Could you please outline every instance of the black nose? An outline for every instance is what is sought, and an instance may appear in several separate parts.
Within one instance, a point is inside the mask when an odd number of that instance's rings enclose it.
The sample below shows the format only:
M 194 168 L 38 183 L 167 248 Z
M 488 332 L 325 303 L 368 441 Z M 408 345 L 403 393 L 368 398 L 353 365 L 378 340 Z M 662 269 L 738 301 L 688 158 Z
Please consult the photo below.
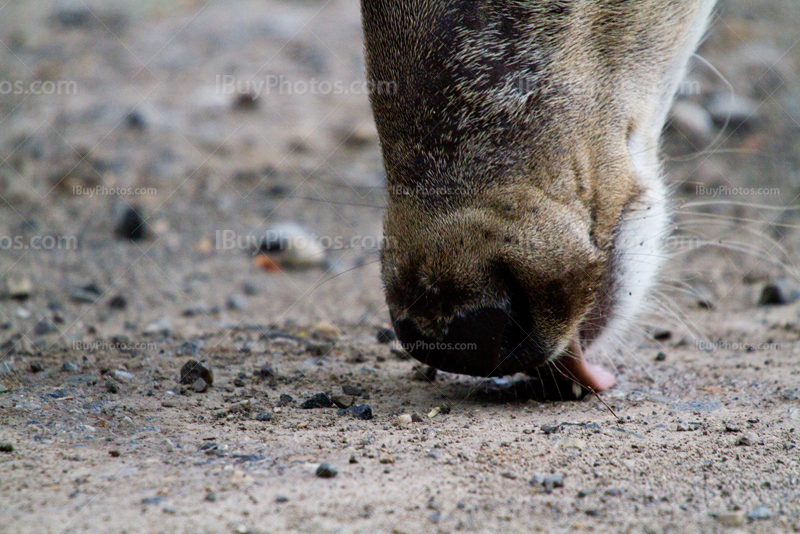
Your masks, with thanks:
M 521 331 L 518 323 L 502 308 L 483 308 L 470 312 L 462 317 L 457 317 L 448 325 L 447 332 L 440 340 L 423 335 L 411 319 L 404 319 L 395 323 L 395 330 L 402 345 L 414 358 L 428 365 L 444 371 L 483 377 L 509 375 L 531 369 L 543 361 L 544 357 L 538 349 L 542 345 L 533 339 L 530 333 Z

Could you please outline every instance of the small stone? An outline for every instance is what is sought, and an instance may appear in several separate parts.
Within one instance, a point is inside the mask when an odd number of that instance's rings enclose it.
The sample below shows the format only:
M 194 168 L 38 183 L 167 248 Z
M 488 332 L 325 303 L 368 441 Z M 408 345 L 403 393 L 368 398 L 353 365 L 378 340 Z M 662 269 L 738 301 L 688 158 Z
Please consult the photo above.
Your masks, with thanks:
M 581 449 L 585 448 L 585 442 L 578 438 L 566 438 L 560 442 L 561 448 L 566 449 L 573 448 L 581 450 Z
M 679 133 L 686 137 L 689 141 L 699 149 L 704 148 L 706 144 L 712 140 L 714 136 L 714 122 L 710 113 L 700 105 L 689 100 L 679 100 L 674 103 L 670 113 L 671 124 Z
M 245 296 L 257 296 L 260 292 L 259 287 L 249 282 L 244 282 L 242 285 L 242 290 Z
M 760 438 L 755 432 L 749 431 L 738 438 L 736 444 L 740 446 L 750 446 L 754 445 L 758 443 Z
M 581 489 L 577 494 L 577 498 L 584 498 L 596 492 L 596 490 L 594 489 Z
M 270 363 L 264 363 L 259 370 L 259 377 L 263 380 L 271 383 L 275 383 L 276 375 L 275 370 Z
M 0 444 L 0 452 L 7 453 L 11 453 L 15 450 L 12 444 L 7 442 L 3 442 L 1 443 Z
M 659 341 L 668 341 L 672 336 L 672 332 L 669 330 L 659 330 L 654 331 L 652 335 L 654 340 Z
M 208 390 L 208 383 L 202 378 L 197 378 L 192 384 L 192 389 L 197 393 L 202 393 Z
M 401 425 L 410 424 L 412 421 L 412 416 L 409 414 L 403 414 L 399 416 L 398 417 L 398 421 Z
M 347 384 L 342 386 L 342 390 L 344 394 L 356 397 L 362 396 L 364 394 L 364 390 L 355 386 Z
M 378 343 L 385 344 L 389 344 L 397 339 L 396 335 L 393 329 L 389 328 L 378 328 L 377 334 L 376 336 Z
M 28 299 L 32 293 L 33 289 L 33 286 L 30 278 L 24 275 L 9 275 L 6 281 L 7 292 L 9 297 L 16 300 L 21 301 Z
M 680 432 L 686 432 L 691 430 L 691 429 L 687 422 L 679 421 L 676 426 L 676 430 Z
M 345 409 L 350 407 L 354 405 L 355 401 L 355 397 L 344 395 L 335 395 L 331 397 L 332 402 L 339 408 Z
M 244 295 L 238 294 L 232 294 L 227 298 L 226 303 L 226 308 L 231 311 L 237 311 L 239 312 L 246 311 L 248 307 L 248 303 L 247 299 Z
M 724 527 L 733 528 L 742 526 L 745 522 L 745 515 L 744 511 L 735 511 L 731 512 L 725 512 L 714 515 L 715 519 Z
M 321 463 L 316 470 L 316 476 L 323 478 L 331 478 L 335 477 L 338 473 L 338 469 L 331 464 L 327 463 Z
M 767 506 L 762 504 L 747 513 L 747 518 L 751 520 L 766 520 L 772 518 L 773 514 L 772 510 Z
M 546 477 L 542 474 L 539 473 L 535 473 L 529 481 L 530 486 L 536 486 L 543 485 Z
M 10 390 L 5 386 L 0 384 L 0 394 L 8 393 Z
M 70 299 L 75 302 L 93 304 L 102 297 L 103 292 L 96 284 L 92 283 L 87 285 L 79 287 L 75 287 L 70 290 L 69 295 Z
M 733 423 L 726 423 L 725 426 L 725 431 L 728 432 L 733 433 L 737 433 L 741 430 L 739 426 Z
M 198 361 L 190 359 L 183 366 L 180 371 L 180 383 L 187 385 L 194 385 L 198 378 L 202 378 L 209 386 L 213 385 L 213 375 L 212 371 L 204 366 Z
M 172 330 L 172 326 L 171 322 L 168 317 L 162 317 L 162 318 L 149 324 L 144 328 L 143 333 L 151 335 L 158 335 L 169 336 Z
M 30 365 L 30 369 L 32 373 L 36 374 L 44 371 L 44 369 L 43 365 L 39 362 L 32 362 Z
M 249 93 L 241 93 L 237 95 L 233 102 L 233 109 L 240 111 L 252 111 L 257 109 L 259 104 L 259 97 L 257 94 L 248 92 Z
M 351 456 L 349 460 L 349 463 L 352 464 L 356 464 L 358 463 L 358 459 L 354 456 Z
M 235 534 L 249 534 L 249 530 L 247 526 L 240 524 L 234 529 Z
M 71 362 L 67 362 L 63 363 L 61 368 L 62 372 L 69 372 L 69 373 L 78 371 L 78 367 L 74 364 Z
M 357 405 L 351 407 L 347 409 L 347 413 L 348 413 L 357 419 L 364 420 L 369 420 L 373 419 L 373 413 L 369 405 Z
M 543 484 L 547 493 L 551 492 L 554 488 L 558 488 L 563 487 L 564 477 L 563 473 L 555 473 L 544 478 Z
M 272 420 L 272 415 L 270 412 L 266 411 L 262 411 L 256 416 L 256 420 L 262 422 L 267 422 Z
M 110 450 L 109 453 L 110 456 L 114 458 L 117 458 L 121 456 L 121 454 L 119 450 Z
M 727 93 L 720 93 L 714 95 L 706 108 L 717 125 L 722 126 L 727 122 L 729 128 L 737 128 L 755 122 L 757 118 L 756 113 L 759 107 L 757 103 L 751 99 L 746 97 Z
M 205 502 L 216 502 L 217 500 L 217 496 L 215 492 L 209 491 L 211 492 L 207 492 L 204 498 Z
M 113 297 L 108 301 L 108 307 L 113 310 L 121 311 L 127 308 L 127 300 L 121 295 L 117 295 Z
M 119 209 L 113 225 L 115 235 L 119 238 L 134 241 L 143 240 L 147 235 L 147 224 L 141 213 L 141 208 L 136 206 L 122 205 Z
M 119 369 L 115 370 L 113 374 L 115 379 L 121 382 L 129 382 L 134 379 L 134 375 L 131 373 Z
M 424 381 L 433 382 L 436 380 L 437 372 L 436 368 L 423 365 L 415 365 L 412 370 L 412 380 L 419 381 Z
M 38 322 L 33 328 L 33 333 L 38 336 L 45 336 L 49 334 L 54 334 L 58 331 L 58 327 L 56 327 L 50 319 L 45 318 Z
M 667 355 L 663 352 L 658 352 L 658 353 L 655 358 L 655 361 L 660 362 L 662 362 L 666 360 L 667 359 Z
M 333 403 L 329 396 L 324 393 L 318 393 L 305 401 L 301 404 L 301 408 L 306 409 L 328 408 L 333 407 Z
M 277 495 L 275 501 L 276 503 L 281 504 L 285 503 L 289 501 L 289 499 L 287 496 L 283 495 Z
M 245 386 L 245 382 L 240 378 L 235 378 L 232 382 L 235 387 L 243 387 Z
M 800 289 L 793 287 L 791 283 L 786 279 L 782 279 L 765 285 L 761 293 L 758 304 L 761 306 L 782 305 L 792 304 L 800 299 Z
M 107 391 L 113 394 L 115 394 L 119 392 L 119 384 L 111 378 L 107 378 L 105 382 Z
M 137 110 L 132 110 L 126 115 L 125 119 L 125 123 L 128 128 L 135 131 L 140 132 L 146 130 L 146 123 L 144 118 L 142 114 Z
M 562 425 L 558 424 L 552 425 L 545 424 L 541 426 L 541 430 L 546 434 L 551 434 L 555 433 L 559 431 Z
M 279 398 L 279 401 L 278 406 L 281 407 L 288 406 L 292 404 L 294 400 L 290 395 L 286 394 L 281 394 Z

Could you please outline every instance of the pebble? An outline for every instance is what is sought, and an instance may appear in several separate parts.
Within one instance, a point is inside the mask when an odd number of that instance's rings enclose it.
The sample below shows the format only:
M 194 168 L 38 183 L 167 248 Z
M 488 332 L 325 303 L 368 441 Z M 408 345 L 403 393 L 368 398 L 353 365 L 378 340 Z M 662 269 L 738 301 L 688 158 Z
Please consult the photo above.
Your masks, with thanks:
M 342 386 L 342 390 L 344 394 L 356 397 L 362 396 L 364 394 L 364 390 L 355 386 L 347 384 Z
M 144 334 L 169 336 L 171 334 L 172 328 L 171 322 L 168 317 L 162 317 L 162 318 L 149 324 L 143 329 Z
M 286 394 L 281 394 L 279 398 L 279 401 L 278 406 L 281 407 L 287 406 L 292 404 L 294 400 L 290 395 Z
M 135 131 L 140 132 L 146 130 L 146 122 L 141 112 L 137 110 L 132 110 L 126 115 L 125 119 L 125 123 L 128 128 Z
M 274 382 L 276 378 L 276 374 L 273 366 L 269 363 L 265 363 L 260 367 L 259 372 L 259 377 L 263 380 L 271 382 Z
M 180 371 L 180 383 L 188 385 L 190 384 L 194 385 L 198 378 L 202 378 L 208 385 L 213 385 L 213 375 L 212 371 L 204 366 L 196 360 L 190 359 L 183 366 Z
M 0 394 L 2 394 L 6 393 L 10 391 L 6 386 L 0 384 Z
M 792 304 L 800 299 L 800 289 L 793 287 L 791 283 L 786 279 L 782 279 L 768 284 L 763 287 L 758 303 L 760 306 L 783 305 Z
M 543 485 L 545 480 L 545 475 L 539 473 L 535 473 L 530 480 L 529 483 L 532 486 L 536 486 Z
M 335 395 L 331 396 L 332 402 L 339 408 L 346 409 L 354 405 L 355 401 L 355 397 L 346 395 Z
M 732 528 L 739 527 L 743 525 L 745 521 L 745 515 L 743 511 L 736 511 L 732 512 L 726 512 L 713 515 L 717 521 L 724 527 Z
M 116 310 L 120 311 L 126 309 L 127 305 L 127 300 L 121 295 L 117 295 L 113 297 L 108 301 L 108 307 L 113 310 Z
M 410 424 L 412 421 L 412 416 L 409 414 L 403 414 L 398 417 L 398 421 L 401 425 L 404 424 Z
M 177 348 L 176 353 L 177 356 L 196 356 L 200 354 L 202 349 L 198 344 L 191 342 L 185 342 Z
M 10 274 L 6 281 L 8 296 L 13 299 L 21 301 L 28 299 L 33 291 L 33 286 L 31 280 L 26 276 L 22 275 L 16 276 Z
M 691 429 L 687 422 L 679 421 L 676 426 L 676 430 L 680 432 L 686 432 L 691 430 Z
M 248 303 L 247 299 L 244 295 L 236 293 L 229 296 L 226 300 L 226 308 L 230 311 L 240 311 L 238 312 L 246 311 L 248 307 Z
M 147 237 L 147 225 L 142 215 L 142 209 L 137 206 L 130 206 L 125 204 L 119 207 L 113 225 L 115 234 L 118 238 L 135 241 L 141 240 Z
M 49 318 L 44 318 L 37 322 L 34 328 L 34 334 L 37 336 L 42 336 L 51 334 L 59 332 L 58 328 L 55 325 Z
M 351 456 L 349 460 L 350 465 L 351 464 L 355 464 L 359 463 L 357 458 L 355 456 Z
M 333 407 L 333 403 L 329 396 L 324 393 L 318 393 L 305 401 L 301 404 L 301 408 L 305 409 L 328 408 Z
M 115 381 L 109 377 L 105 381 L 106 386 L 106 390 L 110 393 L 111 393 L 115 394 L 119 392 L 119 384 Z
M 323 478 L 331 478 L 335 477 L 338 473 L 338 469 L 334 466 L 328 463 L 321 463 L 316 470 L 316 476 Z
M 740 446 L 750 446 L 754 445 L 758 443 L 760 438 L 755 432 L 749 431 L 738 438 L 736 444 Z
M 256 417 L 256 421 L 266 422 L 270 421 L 272 419 L 272 415 L 270 412 L 266 411 L 261 411 Z
M 656 355 L 655 360 L 655 361 L 660 362 L 662 362 L 666 360 L 667 359 L 667 355 L 663 352 L 660 352 Z
M 287 496 L 283 495 L 277 495 L 275 501 L 276 503 L 281 504 L 285 503 L 289 501 L 289 499 Z
M 215 492 L 207 492 L 204 498 L 205 502 L 216 502 L 217 500 L 217 496 Z
M 242 290 L 245 296 L 257 296 L 260 292 L 258 286 L 249 282 L 244 282 L 242 285 Z
M 708 104 L 707 109 L 715 123 L 720 126 L 724 125 L 727 121 L 729 128 L 735 128 L 755 122 L 757 118 L 756 113 L 758 106 L 752 99 L 738 95 L 724 94 L 719 93 L 715 95 Z
M 25 308 L 21 307 L 17 308 L 16 313 L 17 317 L 21 319 L 27 319 L 31 316 L 31 312 Z
M 382 327 L 378 329 L 376 337 L 378 343 L 385 344 L 389 344 L 397 339 L 395 332 L 392 328 L 384 328 Z
M 345 411 L 354 417 L 354 418 L 362 420 L 369 420 L 373 419 L 373 413 L 370 406 L 366 405 L 358 405 L 350 407 Z
M 772 510 L 767 506 L 762 504 L 747 513 L 747 518 L 751 520 L 766 520 L 772 518 L 773 514 Z
M 544 478 L 543 484 L 546 492 L 550 493 L 554 488 L 558 488 L 563 487 L 564 479 L 564 475 L 561 473 L 555 473 Z
M 561 426 L 560 424 L 550 425 L 546 424 L 541 426 L 541 430 L 546 434 L 552 434 L 557 432 L 560 430 Z
M 43 365 L 39 362 L 32 362 L 30 365 L 30 371 L 35 374 L 38 373 L 45 371 Z
M 202 378 L 197 378 L 192 384 L 192 388 L 195 392 L 200 393 L 207 391 L 208 387 L 208 383 Z
M 412 380 L 419 381 L 424 381 L 433 382 L 436 380 L 437 372 L 436 368 L 423 365 L 415 365 L 412 370 Z
M 74 364 L 71 362 L 65 362 L 61 367 L 62 372 L 76 372 L 78 371 L 78 367 Z
M 704 108 L 700 105 L 689 100 L 679 100 L 674 103 L 670 113 L 671 119 L 671 126 L 673 127 L 699 149 L 704 148 L 704 145 L 713 140 L 714 134 L 714 122 L 711 114 Z
M 72 288 L 69 293 L 70 299 L 75 302 L 93 304 L 102 296 L 102 291 L 94 284 L 90 284 L 85 286 Z
M 12 444 L 7 442 L 3 442 L 1 443 L 0 444 L 0 452 L 7 453 L 11 453 L 15 450 Z
M 265 254 L 276 255 L 282 267 L 292 269 L 310 268 L 323 265 L 325 261 L 325 250 L 313 235 L 295 223 L 287 222 L 277 224 L 267 229 L 258 246 L 258 251 Z
M 122 382 L 129 382 L 134 379 L 134 374 L 121 370 L 114 370 L 114 378 Z

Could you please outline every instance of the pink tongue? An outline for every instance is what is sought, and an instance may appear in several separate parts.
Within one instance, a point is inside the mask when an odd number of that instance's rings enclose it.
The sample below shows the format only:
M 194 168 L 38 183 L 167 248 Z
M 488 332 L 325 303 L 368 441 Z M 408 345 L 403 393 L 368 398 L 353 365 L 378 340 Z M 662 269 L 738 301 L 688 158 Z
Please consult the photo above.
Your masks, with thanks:
M 584 360 L 582 351 L 579 343 L 576 341 L 570 344 L 567 353 L 561 356 L 557 363 L 558 368 L 563 370 L 566 375 L 575 380 L 584 387 L 596 393 L 610 389 L 616 384 L 616 380 L 613 374 L 596 365 L 590 364 Z

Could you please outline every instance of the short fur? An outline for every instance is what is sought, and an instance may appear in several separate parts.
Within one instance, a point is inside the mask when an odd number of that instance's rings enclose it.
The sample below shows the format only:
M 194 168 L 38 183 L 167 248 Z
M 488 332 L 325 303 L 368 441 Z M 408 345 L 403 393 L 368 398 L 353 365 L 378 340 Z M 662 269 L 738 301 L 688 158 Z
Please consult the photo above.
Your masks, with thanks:
M 638 311 L 658 272 L 661 241 L 669 223 L 658 157 L 658 139 L 685 67 L 704 31 L 714 0 L 486 0 L 362 0 L 368 78 L 379 89 L 370 95 L 388 176 L 389 203 L 386 216 L 382 271 L 390 313 L 402 342 L 420 345 L 411 354 L 442 369 L 485 376 L 527 372 L 558 357 L 576 335 L 587 352 L 597 352 L 625 328 Z M 429 348 L 436 341 L 477 343 L 479 349 Z

